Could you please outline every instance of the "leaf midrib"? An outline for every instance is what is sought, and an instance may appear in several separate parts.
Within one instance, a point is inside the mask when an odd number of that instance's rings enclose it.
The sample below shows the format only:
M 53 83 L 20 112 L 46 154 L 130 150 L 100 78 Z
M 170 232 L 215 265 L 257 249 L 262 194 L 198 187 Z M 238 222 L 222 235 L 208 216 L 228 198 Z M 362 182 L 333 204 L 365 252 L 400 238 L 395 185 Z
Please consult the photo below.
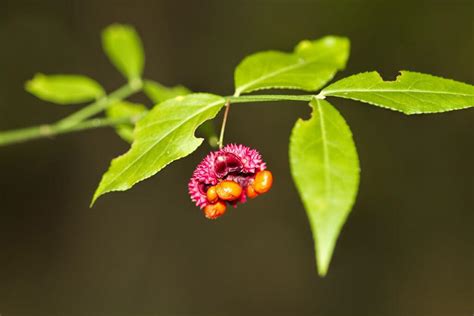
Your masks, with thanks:
M 325 203 L 327 204 L 329 200 L 329 193 L 332 186 L 330 174 L 330 165 L 328 147 L 328 142 L 326 133 L 326 129 L 324 119 L 321 102 L 318 98 L 317 101 L 317 106 L 318 114 L 320 122 L 321 140 L 323 155 L 324 176 L 326 184 L 325 187 Z
M 322 96 L 329 96 L 336 93 L 364 92 L 371 93 L 377 92 L 388 93 L 420 93 L 433 94 L 450 95 L 461 96 L 474 97 L 474 94 L 460 93 L 451 92 L 447 91 L 419 90 L 418 89 L 414 90 L 410 89 L 337 89 L 335 90 L 323 90 L 321 93 Z

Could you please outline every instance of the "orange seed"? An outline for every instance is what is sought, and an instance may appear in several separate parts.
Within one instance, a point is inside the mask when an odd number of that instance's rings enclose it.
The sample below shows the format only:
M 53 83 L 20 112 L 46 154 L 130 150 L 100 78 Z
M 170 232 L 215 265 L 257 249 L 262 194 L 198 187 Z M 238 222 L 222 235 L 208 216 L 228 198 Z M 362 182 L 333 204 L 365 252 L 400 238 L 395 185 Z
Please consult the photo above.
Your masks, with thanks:
M 221 201 L 217 201 L 217 203 L 207 205 L 204 209 L 204 214 L 206 218 L 211 219 L 216 219 L 221 216 L 226 212 L 226 206 L 225 202 Z
M 261 194 L 268 192 L 272 186 L 273 181 L 273 177 L 271 172 L 267 170 L 262 170 L 264 171 L 260 171 L 256 174 L 255 179 L 253 185 L 254 190 L 258 193 Z
M 211 186 L 207 191 L 206 193 L 207 199 L 210 203 L 215 203 L 217 202 L 219 198 L 216 191 L 216 186 Z
M 253 186 L 254 185 L 249 184 L 247 187 L 246 192 L 247 197 L 251 198 L 252 199 L 257 197 L 258 195 L 258 194 L 255 190 Z
M 236 200 L 241 196 L 242 192 L 242 187 L 237 183 L 233 181 L 227 180 L 225 180 L 216 185 L 216 192 L 220 199 L 227 201 L 232 201 Z

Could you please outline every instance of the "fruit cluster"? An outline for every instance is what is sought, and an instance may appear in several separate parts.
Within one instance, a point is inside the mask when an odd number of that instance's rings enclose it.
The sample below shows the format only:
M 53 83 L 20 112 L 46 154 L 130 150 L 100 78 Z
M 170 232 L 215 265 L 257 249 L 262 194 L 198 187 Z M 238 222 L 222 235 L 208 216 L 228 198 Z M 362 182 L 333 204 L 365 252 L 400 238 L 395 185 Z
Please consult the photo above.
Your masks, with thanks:
M 272 173 L 266 169 L 266 165 L 263 161 L 260 154 L 255 150 L 242 145 L 230 144 L 217 151 L 209 153 L 197 167 L 193 174 L 188 186 L 191 199 L 204 211 L 204 215 L 210 219 L 216 219 L 225 213 L 228 204 L 232 205 L 236 207 L 238 203 L 242 203 L 246 202 L 247 198 L 254 198 L 261 194 L 268 192 L 272 186 L 273 180 Z

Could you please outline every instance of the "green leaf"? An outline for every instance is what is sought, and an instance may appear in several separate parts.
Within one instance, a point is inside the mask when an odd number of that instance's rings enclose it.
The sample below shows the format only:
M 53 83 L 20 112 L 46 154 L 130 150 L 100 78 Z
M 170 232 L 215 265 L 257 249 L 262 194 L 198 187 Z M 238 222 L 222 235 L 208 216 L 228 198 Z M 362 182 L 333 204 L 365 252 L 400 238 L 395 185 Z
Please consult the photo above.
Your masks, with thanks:
M 144 91 L 147 96 L 156 104 L 163 102 L 169 99 L 174 98 L 178 96 L 182 96 L 187 95 L 191 93 L 191 91 L 185 87 L 180 85 L 172 87 L 166 87 L 157 82 L 149 80 L 146 80 L 144 86 Z
M 106 113 L 107 117 L 114 119 L 125 118 L 130 118 L 139 117 L 146 113 L 147 109 L 144 105 L 140 104 L 133 103 L 126 101 L 120 101 L 113 104 L 107 108 Z M 117 134 L 124 140 L 130 143 L 133 141 L 133 136 L 134 124 L 120 124 L 115 127 Z
M 193 92 L 189 89 L 181 85 L 176 86 L 172 87 L 168 87 L 164 86 L 157 82 L 149 80 L 146 80 L 144 86 L 144 91 L 147 96 L 155 103 L 160 103 L 175 97 L 187 95 Z M 210 146 L 213 147 L 217 147 L 218 137 L 216 133 L 215 127 L 212 121 L 206 121 L 198 128 L 197 132 L 198 136 L 203 136 L 207 139 Z
M 338 236 L 355 200 L 359 182 L 359 163 L 355 145 L 353 141 L 351 131 L 343 118 L 334 107 L 324 100 L 313 99 L 310 104 L 313 109 L 312 117 L 308 121 L 298 120 L 293 129 L 290 141 L 290 165 L 293 178 L 305 207 L 312 231 L 315 244 L 317 266 L 320 275 L 324 276 L 327 272 Z
M 52 75 L 36 74 L 33 79 L 26 82 L 25 89 L 30 93 L 43 100 L 59 104 L 71 104 L 87 102 L 97 99 L 104 95 L 104 89 L 95 81 L 85 76 L 79 75 Z
M 426 74 L 406 71 L 401 71 L 395 81 L 384 81 L 377 72 L 369 72 L 357 74 L 343 79 L 332 84 L 327 87 L 321 92 L 321 96 L 334 96 L 356 100 L 407 114 L 434 113 L 462 109 L 474 106 L 474 86 L 467 84 Z
M 277 88 L 298 89 L 308 91 L 314 91 L 320 88 L 326 83 L 331 80 L 337 71 L 344 68 L 349 55 L 350 46 L 349 39 L 342 37 L 328 36 L 314 41 L 310 41 L 306 40 L 299 43 L 296 47 L 293 53 L 287 53 L 276 51 L 270 51 L 257 53 L 249 56 L 242 61 L 235 70 L 235 83 L 236 95 L 264 89 Z
M 133 27 L 128 25 L 114 24 L 105 29 L 102 34 L 102 42 L 103 48 L 110 60 L 119 71 L 130 81 L 140 80 L 143 71 L 144 63 L 144 54 L 141 39 Z
M 200 146 L 203 140 L 194 136 L 196 128 L 204 122 L 215 117 L 225 102 L 224 98 L 210 94 L 199 93 L 171 99 L 157 105 L 142 119 L 138 121 L 134 133 L 134 141 L 130 150 L 123 155 L 113 160 L 109 169 L 104 175 L 94 195 L 92 203 L 99 197 L 107 192 L 128 190 L 137 183 L 154 175 L 171 162 L 189 155 Z

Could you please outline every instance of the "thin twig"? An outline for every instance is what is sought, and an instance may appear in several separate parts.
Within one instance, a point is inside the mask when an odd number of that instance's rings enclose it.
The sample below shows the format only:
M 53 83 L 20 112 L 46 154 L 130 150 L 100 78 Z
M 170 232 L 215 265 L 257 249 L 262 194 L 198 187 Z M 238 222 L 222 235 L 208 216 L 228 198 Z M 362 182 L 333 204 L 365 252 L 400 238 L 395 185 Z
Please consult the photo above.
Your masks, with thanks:
M 100 118 L 84 121 L 72 126 L 67 126 L 54 124 L 48 125 L 43 125 L 1 133 L 0 136 L 0 146 L 24 142 L 30 140 L 42 138 L 50 138 L 62 134 L 97 128 L 101 127 L 114 126 L 122 124 L 132 124 L 137 121 L 140 117 L 124 117 L 122 118 Z
M 134 82 L 133 84 L 129 83 L 112 92 L 108 95 L 87 106 L 76 112 L 57 122 L 56 125 L 67 126 L 72 126 L 89 118 L 103 111 L 109 106 L 115 102 L 120 101 L 141 90 L 143 85 L 140 80 L 140 83 Z
M 98 127 L 122 124 L 106 118 L 86 120 L 101 112 L 114 103 L 126 98 L 142 89 L 142 82 L 125 85 L 106 96 L 59 121 L 53 124 L 49 124 L 8 131 L 0 132 L 0 146 L 28 141 L 34 139 L 51 137 L 56 135 Z M 309 102 L 315 95 L 250 95 L 242 96 L 236 95 L 227 97 L 224 116 L 218 142 L 219 147 L 222 148 L 224 144 L 224 135 L 230 109 L 230 103 L 236 103 L 269 102 L 280 101 L 302 101 Z M 127 121 L 127 117 L 122 120 Z
M 225 110 L 222 124 L 220 134 L 219 140 L 218 142 L 220 150 L 223 146 L 224 140 L 224 135 L 227 121 L 230 109 L 230 99 L 227 99 L 226 103 L 225 104 Z
M 289 101 L 298 101 L 309 102 L 316 96 L 312 95 L 255 95 L 235 96 L 227 97 L 231 103 L 243 103 L 262 102 L 266 102 Z

